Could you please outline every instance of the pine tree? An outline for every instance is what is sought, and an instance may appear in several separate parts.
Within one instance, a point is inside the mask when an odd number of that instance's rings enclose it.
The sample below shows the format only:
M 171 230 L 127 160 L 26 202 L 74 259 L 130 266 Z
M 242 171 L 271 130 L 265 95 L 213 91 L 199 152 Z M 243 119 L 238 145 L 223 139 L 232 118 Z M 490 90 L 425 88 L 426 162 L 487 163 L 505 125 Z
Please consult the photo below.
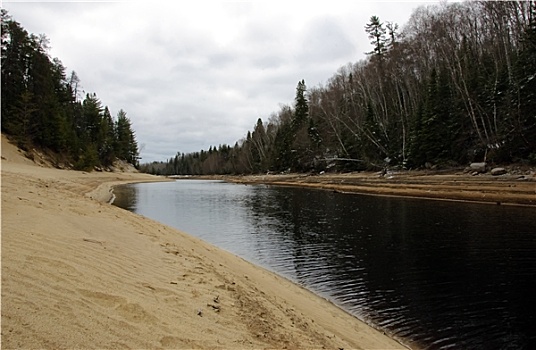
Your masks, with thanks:
M 290 167 L 296 171 L 304 171 L 309 168 L 310 158 L 312 154 L 312 149 L 309 130 L 309 110 L 308 101 L 306 95 L 307 88 L 304 80 L 298 82 L 296 92 L 294 114 L 291 123 L 291 132 L 289 135 L 288 145 L 290 145 Z
M 299 81 L 296 89 L 295 106 L 294 117 L 292 121 L 292 128 L 296 131 L 307 121 L 309 113 L 308 101 L 305 95 L 306 91 L 306 85 L 304 80 Z
M 427 88 L 424 101 L 417 111 L 411 141 L 411 164 L 415 166 L 421 166 L 428 162 L 434 164 L 440 164 L 461 156 L 458 152 L 463 152 L 463 150 L 458 149 L 459 145 L 453 143 L 457 135 L 460 131 L 460 125 L 453 110 L 454 103 L 452 99 L 452 95 L 448 77 L 445 69 L 438 73 L 436 69 L 433 69 L 428 80 Z
M 368 34 L 369 39 L 371 40 L 370 43 L 374 46 L 373 51 L 366 53 L 372 55 L 382 60 L 382 58 L 387 49 L 386 36 L 386 30 L 380 20 L 378 16 L 371 16 L 370 21 L 365 27 L 365 30 Z
M 50 60 L 45 52 L 45 47 L 39 45 L 36 40 L 36 46 L 30 59 L 30 64 L 28 82 L 28 88 L 32 93 L 34 97 L 34 103 L 39 107 L 33 115 L 34 117 L 30 132 L 30 136 L 33 141 L 42 146 L 50 148 L 56 151 L 60 151 L 64 149 L 65 143 L 66 123 L 64 114 L 56 88 L 62 84 L 61 68 L 55 66 Z M 47 41 L 41 36 L 39 43 Z
M 137 166 L 138 160 L 138 151 L 137 142 L 135 136 L 130 120 L 126 115 L 126 112 L 121 109 L 117 115 L 116 128 L 115 126 L 116 134 L 116 142 L 115 153 L 118 158 L 125 160 L 133 165 Z
M 115 138 L 114 122 L 108 107 L 105 107 L 103 113 L 100 128 L 100 132 L 99 139 L 103 141 L 98 145 L 99 147 L 98 153 L 101 164 L 107 166 L 112 164 L 115 158 L 114 146 L 116 137 Z
M 102 122 L 102 115 L 104 110 L 101 102 L 97 97 L 95 93 L 91 94 L 88 93 L 82 105 L 83 109 L 83 129 L 85 130 L 87 138 L 89 142 L 93 143 L 102 144 L 102 136 L 101 132 Z
M 360 138 L 362 142 L 360 146 L 362 156 L 368 163 L 374 167 L 377 167 L 382 160 L 387 156 L 387 151 L 385 146 L 386 142 L 383 132 L 381 130 L 376 113 L 371 100 L 367 104 L 365 121 L 363 129 L 363 134 Z
M 289 123 L 282 123 L 277 130 L 277 132 L 274 141 L 273 153 L 271 162 L 273 170 L 280 171 L 285 171 L 291 168 L 292 161 L 292 157 L 291 159 L 292 151 L 291 146 L 292 134 L 292 130 Z

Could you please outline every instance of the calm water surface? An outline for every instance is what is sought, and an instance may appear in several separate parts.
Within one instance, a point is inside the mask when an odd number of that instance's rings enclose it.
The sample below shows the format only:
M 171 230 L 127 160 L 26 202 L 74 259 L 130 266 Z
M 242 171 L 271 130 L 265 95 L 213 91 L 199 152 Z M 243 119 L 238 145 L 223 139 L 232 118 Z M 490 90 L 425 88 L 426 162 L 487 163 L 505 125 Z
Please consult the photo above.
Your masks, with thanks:
M 341 194 L 324 191 L 295 188 L 238 185 L 212 181 L 180 180 L 175 182 L 139 184 L 118 187 L 114 204 L 180 229 L 274 271 L 331 300 L 359 318 L 376 325 L 410 346 L 433 349 L 536 349 L 536 209 L 530 208 Z

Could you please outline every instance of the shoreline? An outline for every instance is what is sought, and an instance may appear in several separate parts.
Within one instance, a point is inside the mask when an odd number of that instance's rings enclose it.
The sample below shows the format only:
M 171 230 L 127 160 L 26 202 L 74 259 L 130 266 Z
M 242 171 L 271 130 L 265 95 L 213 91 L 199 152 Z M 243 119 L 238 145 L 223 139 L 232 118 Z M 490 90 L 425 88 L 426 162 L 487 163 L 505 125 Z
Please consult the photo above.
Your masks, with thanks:
M 456 201 L 486 204 L 521 206 L 536 207 L 536 174 L 501 176 L 484 175 L 474 176 L 462 173 L 438 174 L 413 171 L 392 173 L 389 177 L 381 177 L 376 173 L 356 173 L 312 175 L 297 174 L 277 175 L 227 176 L 209 176 L 191 177 L 202 179 L 219 179 L 227 182 L 250 185 L 257 184 L 300 187 L 331 191 L 344 194 L 352 194 L 390 196 L 420 199 Z
M 217 249 L 220 249 L 258 268 L 266 271 L 266 273 L 273 274 L 307 293 L 310 293 L 316 297 L 328 302 L 332 307 L 337 309 L 349 316 L 379 332 L 395 341 L 404 349 L 412 349 L 416 350 L 420 348 L 417 343 L 411 345 L 406 342 L 407 339 L 401 338 L 390 333 L 379 326 L 370 320 L 361 318 L 353 314 L 342 306 L 336 303 L 336 302 L 306 286 L 288 277 L 278 273 L 265 266 L 257 264 L 249 260 L 217 246 L 213 246 Z M 137 183 L 143 183 L 143 181 L 117 184 L 110 187 L 111 192 L 117 186 L 119 186 Z M 107 205 L 114 205 L 111 200 Z M 183 179 L 196 179 L 193 177 Z M 210 245 L 213 245 L 205 241 L 202 241 Z M 129 212 L 127 209 L 122 209 Z M 177 178 L 172 180 L 178 180 Z
M 336 303 L 332 300 L 317 293 L 313 290 L 283 275 L 281 275 L 263 266 L 255 264 L 255 263 L 225 250 L 224 251 L 253 265 L 257 268 L 264 270 L 268 273 L 277 275 L 278 277 L 287 281 L 298 288 L 303 289 L 305 292 L 310 293 L 319 298 L 324 300 L 337 309 L 360 322 L 361 322 L 395 341 L 405 349 L 417 349 L 419 348 L 405 343 L 405 339 L 398 337 L 393 334 L 390 334 L 374 323 L 368 320 L 360 318 L 353 314 Z M 137 183 L 143 183 L 146 181 L 135 181 L 137 182 L 132 182 L 113 184 L 109 184 L 110 193 L 112 193 L 112 197 L 115 198 L 113 191 L 116 186 L 119 186 Z M 113 205 L 113 200 L 109 200 L 106 204 Z M 163 178 L 161 182 L 170 181 Z M 213 246 L 217 249 L 223 249 L 216 246 Z M 207 242 L 207 244 L 211 244 Z
M 301 286 L 192 236 L 157 222 L 105 203 L 113 186 L 126 183 L 166 180 L 144 174 L 126 173 L 86 173 L 40 167 L 19 158 L 2 144 L 2 346 L 6 348 L 194 348 L 378 348 L 405 349 L 403 345 L 348 313 L 333 303 Z

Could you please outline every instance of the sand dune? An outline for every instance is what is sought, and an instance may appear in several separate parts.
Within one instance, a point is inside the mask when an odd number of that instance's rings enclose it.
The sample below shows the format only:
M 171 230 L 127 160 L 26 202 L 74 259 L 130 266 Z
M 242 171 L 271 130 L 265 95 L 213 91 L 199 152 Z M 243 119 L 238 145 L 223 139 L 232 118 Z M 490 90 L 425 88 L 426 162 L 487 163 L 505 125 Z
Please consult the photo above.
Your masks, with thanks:
M 403 348 L 400 344 L 342 311 L 327 301 L 280 277 L 193 237 L 159 223 L 106 204 L 113 184 L 142 181 L 159 181 L 163 179 L 136 173 L 86 173 L 40 167 L 27 160 L 2 136 L 2 265 L 1 269 L 2 291 L 2 348 L 97 348 L 101 349 L 122 348 L 148 349 L 169 348 L 303 348 L 388 349 Z

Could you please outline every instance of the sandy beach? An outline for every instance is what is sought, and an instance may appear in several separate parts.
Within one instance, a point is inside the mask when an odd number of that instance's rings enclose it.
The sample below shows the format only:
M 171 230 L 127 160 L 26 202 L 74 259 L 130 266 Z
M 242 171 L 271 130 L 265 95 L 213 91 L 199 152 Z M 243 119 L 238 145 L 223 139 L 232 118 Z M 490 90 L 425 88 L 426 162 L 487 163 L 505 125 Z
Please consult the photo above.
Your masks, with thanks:
M 24 348 L 81 349 L 85 348 L 114 349 L 120 348 L 151 349 L 167 348 L 226 349 L 262 348 L 393 349 L 404 348 L 399 343 L 341 310 L 326 300 L 289 281 L 180 231 L 107 204 L 114 184 L 163 180 L 159 178 L 139 173 L 79 172 L 42 167 L 23 157 L 21 153 L 2 136 L 2 193 L 1 340 L 3 349 Z

